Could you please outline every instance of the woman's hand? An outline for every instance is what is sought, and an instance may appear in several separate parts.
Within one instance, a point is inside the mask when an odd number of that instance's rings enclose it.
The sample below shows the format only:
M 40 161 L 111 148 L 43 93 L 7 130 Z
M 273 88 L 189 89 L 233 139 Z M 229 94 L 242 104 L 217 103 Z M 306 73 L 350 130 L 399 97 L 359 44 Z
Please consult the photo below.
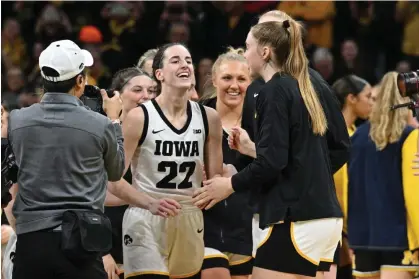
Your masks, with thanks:
M 193 202 L 198 208 L 202 208 L 205 206 L 206 211 L 207 210 L 213 207 L 217 203 L 231 195 L 234 191 L 231 184 L 231 178 L 228 178 L 217 176 L 209 180 L 203 182 L 204 186 L 198 189 L 194 192 L 193 198 Z
M 251 140 L 247 132 L 243 129 L 239 127 L 233 127 L 230 134 L 228 138 L 228 143 L 230 148 L 236 150 L 242 154 L 247 155 L 251 157 L 256 158 L 256 152 L 255 145 Z
M 417 170 L 417 173 L 416 171 L 415 176 L 419 176 L 419 153 L 416 154 L 417 159 L 416 159 L 413 161 L 414 165 L 413 164 L 413 169 Z
M 110 254 L 108 254 L 102 257 L 102 258 L 105 270 L 108 275 L 108 279 L 119 279 L 119 275 L 121 272 L 113 258 Z

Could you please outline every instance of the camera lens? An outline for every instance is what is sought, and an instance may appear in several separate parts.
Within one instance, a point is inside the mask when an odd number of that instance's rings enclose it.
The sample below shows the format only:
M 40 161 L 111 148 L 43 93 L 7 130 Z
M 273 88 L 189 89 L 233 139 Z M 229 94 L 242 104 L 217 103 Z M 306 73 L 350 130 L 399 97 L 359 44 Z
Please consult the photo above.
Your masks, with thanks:
M 403 97 L 411 97 L 415 94 L 419 94 L 419 70 L 415 71 L 414 71 L 407 73 L 400 73 L 397 78 L 397 82 L 400 93 Z

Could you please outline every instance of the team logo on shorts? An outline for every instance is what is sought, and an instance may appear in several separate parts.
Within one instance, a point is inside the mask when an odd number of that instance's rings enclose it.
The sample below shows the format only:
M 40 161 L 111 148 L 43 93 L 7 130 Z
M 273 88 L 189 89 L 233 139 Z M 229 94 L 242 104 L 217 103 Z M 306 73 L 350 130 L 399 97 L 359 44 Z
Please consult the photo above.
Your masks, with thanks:
M 124 243 L 127 247 L 129 244 L 132 244 L 133 240 L 127 233 L 125 236 L 124 234 Z

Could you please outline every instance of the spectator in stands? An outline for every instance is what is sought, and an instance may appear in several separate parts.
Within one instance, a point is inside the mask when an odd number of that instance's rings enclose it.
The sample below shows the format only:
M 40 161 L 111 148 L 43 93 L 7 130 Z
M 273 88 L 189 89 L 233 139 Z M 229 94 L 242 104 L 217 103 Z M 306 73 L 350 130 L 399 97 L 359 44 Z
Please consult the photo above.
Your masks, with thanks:
M 370 67 L 370 65 L 364 63 L 364 61 L 360 55 L 357 43 L 351 39 L 347 39 L 342 43 L 340 57 L 335 62 L 335 72 L 338 77 L 340 77 L 352 74 L 363 77 L 370 83 L 374 84 L 377 80 L 374 73 L 374 69 Z
M 1 47 L 2 53 L 2 59 L 5 67 L 4 71 L 13 67 L 17 67 L 24 68 L 27 62 L 26 60 L 27 56 L 26 49 L 26 45 L 21 35 L 20 30 L 20 25 L 18 21 L 14 19 L 10 18 L 5 21 L 3 27 L 1 39 L 2 43 Z
M 85 49 L 89 51 L 92 55 L 94 59 L 95 63 L 86 71 L 88 84 L 97 86 L 100 88 L 107 88 L 110 86 L 112 79 L 112 74 L 110 70 L 104 63 L 102 59 L 101 52 L 100 48 L 96 45 L 89 44 L 91 45 L 85 45 Z
M 406 58 L 411 64 L 413 69 L 419 69 L 419 38 L 418 34 L 419 26 L 419 2 L 403 1 L 398 1 L 397 5 L 396 14 L 396 19 L 399 21 L 404 23 L 404 31 L 402 47 L 402 51 Z
M 39 87 L 42 79 L 42 77 L 40 73 L 39 65 L 38 63 L 39 57 L 44 48 L 43 44 L 39 42 L 36 42 L 33 46 L 33 47 L 30 59 L 28 62 L 28 65 L 26 69 L 28 87 L 29 85 L 31 88 L 35 88 Z
M 333 83 L 336 79 L 335 75 L 334 74 L 334 63 L 333 56 L 329 50 L 325 48 L 317 48 L 314 52 L 312 60 L 313 66 L 314 69 L 319 72 L 323 79 L 327 81 L 329 84 L 333 84 Z
M 19 94 L 23 92 L 25 85 L 25 81 L 24 77 L 23 72 L 20 68 L 12 68 L 7 71 L 6 78 L 6 86 L 3 90 L 2 95 L 2 101 L 6 102 L 9 106 L 16 106 L 18 102 L 18 100 Z
M 160 29 L 162 30 L 166 29 L 166 26 L 170 25 L 176 22 L 182 23 L 186 25 L 190 25 L 188 24 L 193 20 L 188 12 L 187 2 L 185 1 L 167 1 L 166 0 L 164 9 L 160 17 Z
M 139 34 L 137 32 L 137 19 L 139 15 L 134 7 L 135 3 L 130 2 L 114 1 L 115 2 L 110 2 L 105 5 L 102 11 L 102 15 L 103 19 L 106 23 L 101 31 L 103 35 L 104 44 L 102 50 L 102 54 L 103 62 L 109 67 L 110 71 L 114 73 L 127 65 L 127 61 L 130 61 L 132 56 L 130 51 L 124 51 L 132 49 L 132 45 L 136 43 L 136 38 Z
M 307 38 L 308 44 L 316 46 L 316 47 L 331 48 L 333 43 L 333 19 L 335 15 L 335 5 L 334 1 L 313 2 L 309 1 L 282 1 L 277 6 L 278 10 L 283 11 L 295 19 L 303 21 L 304 25 L 307 30 Z
M 187 46 L 190 39 L 190 30 L 188 25 L 184 23 L 180 22 L 175 22 L 170 24 L 167 36 L 167 43 L 181 43 Z
M 202 35 L 205 38 L 202 46 L 205 56 L 214 59 L 221 53 L 224 51 L 225 46 L 231 46 L 235 48 L 242 47 L 248 32 L 255 20 L 255 14 L 249 13 L 245 11 L 243 1 L 213 1 L 209 2 L 203 2 L 203 15 L 200 20 Z
M 48 45 L 52 42 L 64 39 L 69 39 L 72 29 L 70 21 L 64 11 L 54 5 L 48 4 L 43 10 L 36 24 L 35 28 L 35 32 L 37 35 L 40 42 L 44 45 Z

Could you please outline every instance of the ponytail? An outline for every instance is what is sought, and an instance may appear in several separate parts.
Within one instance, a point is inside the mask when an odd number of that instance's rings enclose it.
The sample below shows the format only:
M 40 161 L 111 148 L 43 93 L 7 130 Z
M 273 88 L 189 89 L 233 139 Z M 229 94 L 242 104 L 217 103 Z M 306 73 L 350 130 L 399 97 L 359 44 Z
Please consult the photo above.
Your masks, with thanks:
M 253 35 L 260 45 L 268 45 L 272 48 L 274 55 L 276 65 L 284 72 L 292 76 L 297 80 L 302 97 L 311 119 L 313 133 L 322 136 L 327 132 L 327 120 L 319 99 L 317 94 L 311 82 L 308 70 L 309 63 L 304 50 L 302 39 L 302 35 L 303 27 L 293 19 L 288 19 L 281 22 L 274 22 L 272 21 L 260 23 L 254 26 L 251 31 Z
M 327 120 L 322 106 L 311 82 L 308 70 L 308 66 L 309 62 L 305 53 L 302 40 L 302 26 L 294 20 L 289 20 L 290 26 L 288 29 L 290 36 L 290 51 L 285 63 L 284 71 L 292 75 L 298 82 L 303 100 L 311 118 L 313 133 L 323 136 L 327 130 Z

